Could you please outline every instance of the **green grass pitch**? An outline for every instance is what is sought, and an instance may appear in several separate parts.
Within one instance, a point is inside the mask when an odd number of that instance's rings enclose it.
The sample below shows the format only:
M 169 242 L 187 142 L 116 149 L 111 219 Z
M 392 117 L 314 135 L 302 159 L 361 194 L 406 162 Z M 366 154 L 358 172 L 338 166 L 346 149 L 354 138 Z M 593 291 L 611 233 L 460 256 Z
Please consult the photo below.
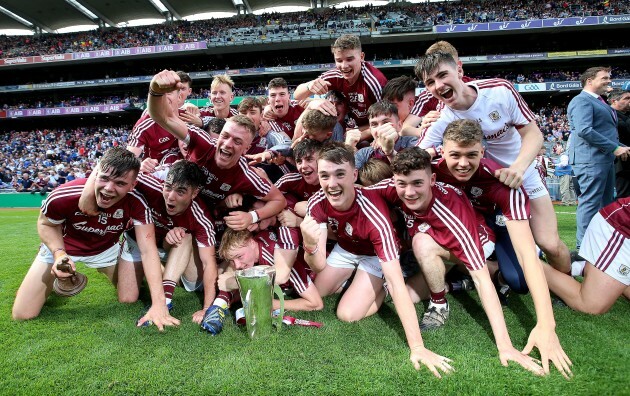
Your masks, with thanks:
M 563 395 L 629 395 L 627 365 L 630 358 L 628 343 L 630 306 L 627 301 L 619 300 L 608 314 L 596 317 L 574 312 L 567 308 L 554 308 L 558 333 L 565 350 L 574 363 L 574 378 L 568 382 L 554 369 L 548 377 L 537 378 L 514 364 L 505 369 L 500 364 L 488 323 L 475 292 L 449 296 L 452 317 L 444 330 L 422 334 L 426 347 L 453 359 L 456 372 L 438 381 L 426 369 L 416 372 L 408 360 L 408 352 L 401 326 L 391 303 L 386 303 L 377 315 L 354 324 L 340 323 L 334 316 L 335 298 L 327 298 L 325 310 L 313 313 L 301 313 L 295 316 L 324 322 L 324 328 L 289 327 L 263 340 L 250 341 L 243 330 L 230 322 L 219 337 L 203 334 L 189 318 L 200 306 L 198 296 L 178 288 L 175 294 L 173 315 L 182 320 L 182 326 L 159 333 L 155 328 L 141 329 L 133 327 L 143 305 L 139 303 L 128 305 L 119 304 L 113 287 L 94 270 L 78 266 L 89 278 L 88 287 L 78 296 L 66 299 L 50 297 L 39 319 L 16 323 L 10 319 L 14 295 L 37 250 L 39 242 L 36 231 L 37 210 L 1 210 L 0 215 L 0 296 L 4 302 L 0 308 L 0 394 L 152 395 L 191 394 L 351 395 L 358 394 L 390 395 L 433 394 L 525 395 L 538 394 Z M 515 296 L 504 312 L 514 347 L 522 348 L 535 321 L 533 306 L 530 296 Z M 570 247 L 574 246 L 575 219 L 574 208 L 557 207 L 561 237 Z M 418 314 L 422 315 L 423 307 L 418 305 Z

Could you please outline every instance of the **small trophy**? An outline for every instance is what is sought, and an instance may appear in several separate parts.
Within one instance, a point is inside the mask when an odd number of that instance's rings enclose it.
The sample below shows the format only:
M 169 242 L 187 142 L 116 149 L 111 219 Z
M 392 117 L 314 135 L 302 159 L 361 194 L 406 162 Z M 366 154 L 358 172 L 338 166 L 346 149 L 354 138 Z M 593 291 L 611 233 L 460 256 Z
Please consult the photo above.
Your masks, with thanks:
M 58 295 L 64 297 L 71 297 L 81 292 L 87 286 L 87 277 L 83 274 L 73 271 L 68 258 L 66 257 L 57 265 L 57 269 L 63 272 L 72 274 L 72 276 L 64 278 L 56 278 L 53 283 L 53 291 Z

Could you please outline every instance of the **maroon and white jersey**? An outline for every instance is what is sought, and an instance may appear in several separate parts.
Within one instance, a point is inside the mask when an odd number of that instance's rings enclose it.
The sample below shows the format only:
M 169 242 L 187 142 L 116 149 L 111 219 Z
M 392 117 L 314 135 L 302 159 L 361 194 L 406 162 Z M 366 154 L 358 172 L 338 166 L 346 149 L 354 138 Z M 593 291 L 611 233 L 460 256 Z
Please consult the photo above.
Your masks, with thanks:
M 287 113 L 284 117 L 269 121 L 270 126 L 273 131 L 284 133 L 292 139 L 293 138 L 296 124 L 296 122 L 300 116 L 304 112 L 304 108 L 298 105 L 296 101 L 291 101 L 289 105 L 289 109 Z
M 315 185 L 311 185 L 306 182 L 300 173 L 294 172 L 283 175 L 275 184 L 275 185 L 284 195 L 287 202 L 287 207 L 293 209 L 296 203 L 307 200 L 321 188 L 319 184 Z
M 300 295 L 304 293 L 314 278 L 313 272 L 303 259 L 304 253 L 302 249 L 300 249 L 289 276 L 289 281 L 280 287 L 284 289 L 292 287 Z M 279 247 L 277 234 L 269 229 L 258 233 L 254 238 L 258 244 L 260 253 L 258 265 L 274 266 L 274 250 Z
M 172 165 L 174 163 L 179 160 L 185 159 L 178 147 L 177 149 L 174 149 L 165 154 L 163 158 L 159 161 L 159 165 L 163 167 Z
M 481 269 L 485 264 L 484 254 L 480 238 L 480 232 L 488 233 L 487 227 L 479 228 L 479 218 L 467 197 L 458 189 L 450 185 L 438 182 L 431 188 L 432 196 L 429 206 L 424 213 L 418 213 L 411 210 L 402 202 L 398 196 L 393 179 L 391 178 L 365 189 L 377 192 L 388 202 L 400 208 L 403 214 L 409 235 L 412 239 L 417 233 L 424 233 L 430 235 L 434 241 L 447 250 L 464 263 L 468 269 L 472 271 Z
M 307 213 L 319 223 L 328 224 L 337 236 L 337 242 L 341 248 L 353 254 L 371 256 L 377 256 L 381 262 L 387 262 L 399 259 L 399 244 L 389 214 L 388 206 L 379 193 L 375 191 L 355 188 L 356 197 L 350 208 L 346 211 L 340 212 L 333 208 L 328 201 L 323 191 L 319 191 L 309 199 Z
M 430 90 L 425 89 L 416 96 L 414 105 L 410 111 L 410 113 L 419 117 L 424 117 L 428 113 L 437 109 L 439 101 L 428 91 Z M 475 80 L 471 78 L 466 76 L 462 77 L 463 82 L 469 82 Z
M 127 145 L 133 147 L 143 147 L 143 152 L 144 158 L 152 158 L 158 161 L 172 149 L 178 149 L 178 145 L 177 138 L 159 125 L 150 117 L 146 109 L 134 126 L 128 140 Z
M 137 178 L 138 182 L 136 188 L 145 198 L 149 205 L 155 225 L 156 240 L 161 247 L 161 242 L 169 231 L 176 227 L 181 227 L 191 234 L 200 248 L 207 247 L 213 247 L 215 244 L 215 233 L 211 214 L 204 203 L 198 198 L 194 199 L 189 207 L 182 213 L 175 216 L 171 216 L 167 214 L 165 201 L 162 193 L 163 189 L 163 182 L 151 175 L 140 173 Z
M 241 157 L 236 165 L 229 169 L 220 169 L 216 164 L 214 160 L 217 139 L 212 138 L 204 131 L 193 126 L 188 126 L 188 134 L 189 138 L 188 147 L 188 160 L 196 163 L 200 166 L 206 177 L 205 185 L 202 190 L 202 195 L 210 202 L 215 202 L 223 200 L 227 196 L 235 193 L 252 195 L 258 199 L 262 199 L 270 192 L 271 186 L 269 182 L 259 177 L 253 169 L 249 166 L 246 157 Z
M 149 207 L 143 196 L 135 190 L 130 192 L 116 204 L 107 209 L 102 209 L 98 216 L 87 216 L 78 209 L 78 202 L 87 179 L 79 179 L 66 183 L 52 191 L 42 204 L 41 212 L 52 224 L 63 224 L 63 236 L 65 251 L 72 256 L 93 256 L 103 252 L 118 243 L 121 233 L 135 225 L 151 224 L 153 222 Z
M 216 118 L 215 111 L 214 107 L 206 107 L 208 108 L 201 109 L 200 112 L 200 116 L 203 120 L 204 117 L 212 117 Z M 230 107 L 229 112 L 229 114 L 227 118 L 230 118 L 234 116 L 239 114 L 239 112 L 234 108 Z
M 621 198 L 614 202 L 602 208 L 599 212 L 606 221 L 622 235 L 627 239 L 630 239 L 630 197 L 624 197 L 626 198 Z
M 485 214 L 493 214 L 496 207 L 500 208 L 507 220 L 528 220 L 530 216 L 529 198 L 525 190 L 522 186 L 518 189 L 513 189 L 500 182 L 494 175 L 495 171 L 503 167 L 490 159 L 482 158 L 478 169 L 474 175 L 465 183 L 461 183 L 455 178 L 451 174 L 444 159 L 440 159 L 433 167 L 435 173 L 438 181 L 455 186 L 464 191 L 472 203 L 474 208 Z
M 368 124 L 368 116 L 367 112 L 369 107 L 381 99 L 383 86 L 387 83 L 387 78 L 376 68 L 367 62 L 362 62 L 361 70 L 361 74 L 355 83 L 351 85 L 344 78 L 342 73 L 337 69 L 333 69 L 323 73 L 318 77 L 331 83 L 329 90 L 336 90 L 342 92 L 346 98 L 349 110 L 350 117 L 353 118 L 358 126 L 362 126 Z

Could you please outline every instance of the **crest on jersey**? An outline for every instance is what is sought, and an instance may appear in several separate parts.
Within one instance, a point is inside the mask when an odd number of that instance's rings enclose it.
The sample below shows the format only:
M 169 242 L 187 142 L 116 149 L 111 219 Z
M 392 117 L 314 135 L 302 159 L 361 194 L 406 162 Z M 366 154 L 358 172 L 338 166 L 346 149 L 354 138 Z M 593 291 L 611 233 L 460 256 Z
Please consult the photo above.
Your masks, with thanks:
M 275 233 L 274 232 L 270 232 L 269 237 L 269 239 L 275 242 L 277 242 L 277 237 Z
M 472 196 L 476 198 L 482 195 L 483 194 L 483 190 L 480 188 L 475 186 L 471 188 L 470 192 Z
M 496 222 L 495 220 L 496 225 L 504 227 L 506 224 L 506 217 L 502 214 L 496 216 Z
M 346 223 L 345 230 L 345 231 L 348 236 L 352 236 L 353 230 L 352 225 L 351 227 L 350 223 Z
M 630 273 L 630 267 L 627 266 L 622 264 L 619 268 L 618 271 L 622 276 L 628 276 Z
M 223 183 L 220 187 L 221 190 L 224 191 L 229 191 L 231 189 L 231 185 L 227 184 L 228 183 Z
M 490 119 L 494 122 L 495 122 L 501 119 L 501 117 L 498 111 L 494 110 L 488 115 Z
M 112 218 L 119 219 L 123 218 L 123 209 L 117 209 L 114 214 Z
M 430 225 L 428 223 L 424 222 L 418 226 L 418 231 L 424 233 L 426 233 L 430 227 Z

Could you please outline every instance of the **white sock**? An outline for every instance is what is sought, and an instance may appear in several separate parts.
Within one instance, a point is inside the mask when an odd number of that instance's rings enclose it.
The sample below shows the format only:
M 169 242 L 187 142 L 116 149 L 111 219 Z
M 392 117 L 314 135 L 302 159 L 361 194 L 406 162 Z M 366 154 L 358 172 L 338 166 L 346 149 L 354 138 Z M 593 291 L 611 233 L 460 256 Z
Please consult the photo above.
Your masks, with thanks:
M 228 307 L 228 303 L 222 298 L 215 298 L 212 305 L 216 305 L 222 308 L 223 309 L 227 309 Z
M 575 277 L 578 276 L 583 276 L 584 266 L 585 268 L 586 261 L 575 261 L 571 263 L 571 276 Z

